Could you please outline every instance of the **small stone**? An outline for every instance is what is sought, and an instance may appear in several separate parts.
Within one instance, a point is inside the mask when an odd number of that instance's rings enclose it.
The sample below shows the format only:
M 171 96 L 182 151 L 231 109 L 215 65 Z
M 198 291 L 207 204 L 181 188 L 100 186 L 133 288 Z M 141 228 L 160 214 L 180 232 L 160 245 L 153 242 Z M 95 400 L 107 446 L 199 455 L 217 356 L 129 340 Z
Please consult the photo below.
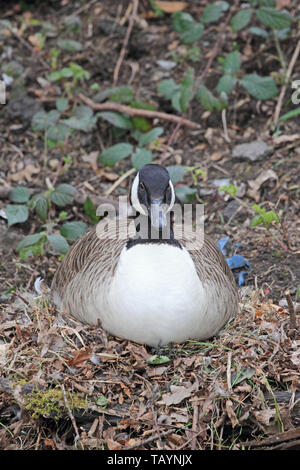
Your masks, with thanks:
M 173 61 L 159 60 L 156 63 L 162 68 L 168 70 L 170 70 L 176 67 L 177 63 Z
M 255 141 L 248 143 L 240 144 L 234 147 L 232 155 L 235 158 L 245 160 L 249 160 L 253 162 L 265 158 L 273 153 L 273 147 L 268 146 L 265 142 L 261 141 Z

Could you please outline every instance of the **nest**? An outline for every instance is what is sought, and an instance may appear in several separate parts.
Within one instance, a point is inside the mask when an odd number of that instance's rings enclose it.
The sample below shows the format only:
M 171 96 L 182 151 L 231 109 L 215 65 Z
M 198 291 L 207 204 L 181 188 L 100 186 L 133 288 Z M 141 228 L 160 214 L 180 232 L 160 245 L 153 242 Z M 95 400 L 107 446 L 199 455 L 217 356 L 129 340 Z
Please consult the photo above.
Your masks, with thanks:
M 218 336 L 205 342 L 190 342 L 165 348 L 159 352 L 135 343 L 108 336 L 102 329 L 83 325 L 70 318 L 61 318 L 45 298 L 21 293 L 15 295 L 15 302 L 3 307 L 0 316 L 0 364 L 2 372 L 0 380 L 0 449 L 108 449 L 112 450 L 135 449 L 162 450 L 255 449 L 300 449 L 300 395 L 299 390 L 300 338 L 297 332 L 297 317 L 291 321 L 290 312 L 269 302 L 262 302 L 259 291 L 253 291 L 243 301 L 240 314 L 226 325 Z

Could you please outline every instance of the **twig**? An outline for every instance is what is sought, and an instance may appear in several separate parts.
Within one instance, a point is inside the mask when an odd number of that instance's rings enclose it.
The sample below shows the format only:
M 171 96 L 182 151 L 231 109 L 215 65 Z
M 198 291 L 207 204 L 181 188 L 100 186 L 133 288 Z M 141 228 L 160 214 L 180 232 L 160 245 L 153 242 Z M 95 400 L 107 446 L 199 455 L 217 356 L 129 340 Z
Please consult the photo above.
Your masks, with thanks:
M 199 405 L 196 403 L 194 403 L 193 418 L 192 430 L 196 433 L 197 433 L 198 427 L 199 419 Z M 191 444 L 191 450 L 196 450 L 197 440 L 196 435 L 197 437 L 197 434 L 194 436 Z
M 158 119 L 170 121 L 176 123 L 180 122 L 182 120 L 182 124 L 189 128 L 197 129 L 201 126 L 194 122 L 187 119 L 183 119 L 179 116 L 174 115 L 162 112 L 140 109 L 132 108 L 128 106 L 112 102 L 100 103 L 96 103 L 81 93 L 79 93 L 78 98 L 93 109 L 98 111 L 102 111 L 107 110 L 119 112 L 126 114 L 130 116 L 140 116 L 152 119 Z
M 227 384 L 228 390 L 231 394 L 232 391 L 231 376 L 231 369 L 232 355 L 232 351 L 230 351 L 228 352 L 227 369 Z
M 121 66 L 126 52 L 126 50 L 128 43 L 133 27 L 137 12 L 139 1 L 140 0 L 133 0 L 133 6 L 132 13 L 129 20 L 129 24 L 127 30 L 122 47 L 117 63 L 115 67 L 113 77 L 114 79 L 113 86 L 116 86 L 118 80 L 119 72 Z
M 132 168 L 126 172 L 116 181 L 114 183 L 105 193 L 105 196 L 107 196 L 111 194 L 125 179 L 136 171 L 136 169 L 134 168 Z
M 49 70 L 51 69 L 50 65 L 46 62 L 34 48 L 22 37 L 11 27 L 8 24 L 7 27 L 9 30 L 21 43 L 23 45 L 34 55 L 35 55 L 42 65 Z
M 276 107 L 273 120 L 274 120 L 274 126 L 276 127 L 278 123 L 279 117 L 281 111 L 283 99 L 284 98 L 288 83 L 299 54 L 300 50 L 300 39 L 299 39 L 292 57 L 287 70 L 285 77 L 285 82 L 281 90 Z
M 286 301 L 287 299 L 288 308 L 290 316 L 290 327 L 293 331 L 294 330 L 297 328 L 297 324 L 295 311 L 292 299 L 291 298 L 290 292 L 288 289 L 285 293 Z
M 223 109 L 221 114 L 222 118 L 223 129 L 224 131 L 224 137 L 226 142 L 229 143 L 231 142 L 231 140 L 228 134 L 227 122 L 226 117 L 226 109 Z
M 170 429 L 166 431 L 165 431 L 159 435 L 160 434 L 157 434 L 139 442 L 128 447 L 123 447 L 122 451 L 123 450 L 130 450 L 143 446 L 160 438 L 165 437 L 170 434 L 173 433 L 174 433 L 174 429 Z
M 65 405 L 66 407 L 70 418 L 74 429 L 76 434 L 74 441 L 74 442 L 76 446 L 77 441 L 80 440 L 80 437 L 77 425 L 75 419 L 73 415 L 67 399 L 65 388 L 63 384 L 62 383 L 61 388 L 62 388 Z

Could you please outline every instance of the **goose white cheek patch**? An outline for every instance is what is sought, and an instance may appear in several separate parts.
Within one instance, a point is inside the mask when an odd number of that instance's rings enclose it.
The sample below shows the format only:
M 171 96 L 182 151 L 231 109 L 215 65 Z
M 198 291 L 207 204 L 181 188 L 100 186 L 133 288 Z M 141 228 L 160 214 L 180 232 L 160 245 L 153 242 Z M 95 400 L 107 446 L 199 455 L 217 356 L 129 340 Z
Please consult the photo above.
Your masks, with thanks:
M 132 205 L 136 211 L 143 215 L 147 216 L 147 213 L 143 208 L 140 203 L 138 197 L 139 175 L 138 174 L 137 174 L 133 182 L 131 192 L 131 199 Z

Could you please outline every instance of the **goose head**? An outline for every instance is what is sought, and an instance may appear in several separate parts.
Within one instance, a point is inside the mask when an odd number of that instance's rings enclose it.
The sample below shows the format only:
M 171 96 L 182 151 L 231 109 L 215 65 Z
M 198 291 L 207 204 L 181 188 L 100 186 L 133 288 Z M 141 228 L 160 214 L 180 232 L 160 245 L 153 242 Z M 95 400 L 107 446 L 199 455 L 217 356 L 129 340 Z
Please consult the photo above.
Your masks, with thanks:
M 168 222 L 167 215 L 173 207 L 175 200 L 175 195 L 174 188 L 167 169 L 157 164 L 147 164 L 140 168 L 134 180 L 131 188 L 130 197 L 131 204 L 138 214 L 147 217 L 153 228 L 160 231 L 167 226 Z

